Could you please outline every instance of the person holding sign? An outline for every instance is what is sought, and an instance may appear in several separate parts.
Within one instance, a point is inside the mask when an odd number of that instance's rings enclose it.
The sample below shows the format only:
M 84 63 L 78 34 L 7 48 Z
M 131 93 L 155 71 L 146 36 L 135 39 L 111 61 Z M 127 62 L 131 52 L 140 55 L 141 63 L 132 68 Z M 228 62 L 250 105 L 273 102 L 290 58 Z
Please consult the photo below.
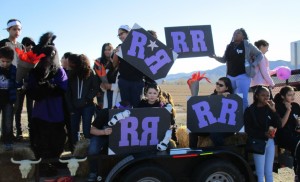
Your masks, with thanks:
M 265 141 L 266 145 L 264 146 L 265 150 L 264 154 L 253 153 L 253 157 L 255 165 L 256 173 L 258 178 L 258 182 L 263 182 L 265 177 L 265 182 L 273 182 L 273 165 L 275 153 L 275 146 L 274 141 L 275 133 L 277 128 L 281 128 L 281 122 L 279 117 L 277 113 L 276 114 L 275 104 L 270 98 L 270 94 L 268 88 L 264 87 L 259 87 L 255 92 L 253 97 L 254 101 L 244 112 L 244 116 L 245 130 L 248 135 L 248 140 L 250 138 L 262 141 Z
M 112 133 L 113 132 L 111 127 L 109 127 L 109 109 L 107 108 L 101 109 L 97 108 L 96 111 L 96 116 L 92 124 L 90 131 L 91 136 L 90 140 L 90 144 L 88 150 L 88 154 L 89 158 L 88 159 L 90 172 L 87 181 L 93 182 L 99 179 L 100 177 L 102 180 L 101 174 L 98 174 L 98 169 L 102 166 L 98 166 L 98 160 L 96 160 L 91 156 L 98 155 L 106 148 L 106 151 L 108 146 L 109 137 Z M 113 107 L 116 109 L 121 109 L 125 108 L 128 109 L 132 107 L 127 103 L 123 102 L 119 102 L 116 106 Z M 99 170 L 102 171 L 102 169 Z
M 282 126 L 282 128 L 277 131 L 276 136 L 276 140 L 279 146 L 292 152 L 295 157 L 296 161 L 296 163 L 294 163 L 294 167 L 295 173 L 298 177 L 299 179 L 300 173 L 300 151 L 299 147 L 300 137 L 300 107 L 298 103 L 294 102 L 295 98 L 295 92 L 293 87 L 289 86 L 284 86 L 286 87 L 282 87 L 278 94 L 275 95 L 274 100 L 274 101 L 276 105 L 276 109 L 278 113 L 281 118 Z
M 226 63 L 227 67 L 227 77 L 231 80 L 233 88 L 235 93 L 241 93 L 243 96 L 243 105 L 244 111 L 248 106 L 248 93 L 250 85 L 251 78 L 255 76 L 255 67 L 259 64 L 263 57 L 262 53 L 254 46 L 249 42 L 247 32 L 242 28 L 235 30 L 234 35 L 233 33 L 232 41 L 228 44 L 223 57 L 219 57 L 215 55 L 209 56 L 222 63 Z
M 224 145 L 224 139 L 232 135 L 232 133 L 219 133 L 214 132 L 216 133 L 190 133 L 189 136 L 189 144 L 190 148 L 196 148 L 197 146 L 198 140 L 198 136 L 209 136 L 215 146 L 220 146 Z M 222 95 L 226 97 L 227 96 L 230 94 L 233 94 L 233 90 L 230 79 L 226 77 L 220 77 L 216 83 L 216 86 L 214 92 L 210 95 Z
M 216 83 L 216 87 L 213 94 L 210 95 L 222 95 L 226 97 L 227 95 L 232 94 L 233 94 L 233 90 L 231 82 L 229 78 L 225 77 L 220 77 Z M 235 133 L 227 132 L 228 133 L 223 132 L 219 132 L 217 133 L 210 133 L 210 137 L 213 142 L 215 146 L 220 146 L 224 145 L 224 139 L 234 134 Z
M 175 122 L 175 112 L 173 103 L 173 99 L 172 99 L 170 94 L 166 93 L 163 95 L 159 86 L 155 84 L 149 84 L 145 89 L 144 94 L 145 98 L 141 100 L 138 106 L 139 108 L 152 107 L 161 107 L 159 108 L 165 107 L 172 115 L 171 119 L 170 124 L 172 127 L 172 135 L 171 139 L 175 141 L 177 143 L 176 131 Z
M 90 131 L 91 136 L 90 143 L 88 150 L 88 156 L 99 155 L 102 150 L 108 146 L 108 137 L 112 132 L 112 128 L 108 127 L 109 113 L 109 109 L 107 108 L 101 109 L 97 108 L 96 111 L 96 117 L 92 124 Z M 99 174 L 97 174 L 98 172 L 98 162 L 99 161 L 92 158 L 88 158 L 90 168 L 90 172 L 87 181 L 95 182 Z
M 221 79 L 220 77 L 216 83 L 216 87 L 213 93 L 211 94 L 214 95 L 222 95 L 226 97 L 227 95 L 232 94 L 233 94 L 233 90 L 232 86 L 231 81 L 229 78 L 225 77 L 221 77 Z
M 119 67 L 119 79 L 118 84 L 120 91 L 122 101 L 126 101 L 130 103 L 133 107 L 137 107 L 138 104 L 141 98 L 143 89 L 144 87 L 144 74 L 135 68 L 123 59 L 115 54 L 113 56 L 113 63 L 114 67 Z M 118 37 L 123 43 L 131 29 L 128 25 L 123 25 L 119 27 L 118 32 Z M 120 50 L 119 49 L 120 45 L 119 45 L 114 52 L 115 53 Z
M 145 98 L 140 101 L 138 105 L 139 108 L 148 107 L 163 107 L 164 105 L 164 99 L 161 94 L 161 91 L 158 85 L 154 84 L 150 84 L 145 88 L 144 93 Z
M 176 145 L 178 146 L 179 144 L 176 132 L 177 128 L 177 126 L 175 122 L 176 122 L 176 113 L 175 106 L 172 95 L 169 93 L 165 91 L 162 91 L 162 97 L 163 97 L 165 101 L 165 105 L 171 104 L 170 105 L 172 106 L 171 117 L 171 125 L 173 125 L 172 130 L 172 135 L 171 139 L 175 141 Z

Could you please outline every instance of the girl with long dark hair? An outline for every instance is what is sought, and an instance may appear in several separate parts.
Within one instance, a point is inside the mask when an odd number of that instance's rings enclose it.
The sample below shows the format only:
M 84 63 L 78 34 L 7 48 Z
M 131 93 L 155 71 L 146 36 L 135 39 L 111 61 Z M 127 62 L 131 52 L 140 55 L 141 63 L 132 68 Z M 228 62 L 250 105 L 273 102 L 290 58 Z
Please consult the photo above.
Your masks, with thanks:
M 300 152 L 299 148 L 300 136 L 300 132 L 299 123 L 296 121 L 299 121 L 300 113 L 300 107 L 298 103 L 294 102 L 295 100 L 295 92 L 293 87 L 289 86 L 284 86 L 286 87 L 282 87 L 279 93 L 275 95 L 274 100 L 274 101 L 276 105 L 276 109 L 278 113 L 281 118 L 282 128 L 277 131 L 276 135 L 276 139 L 277 143 L 280 147 L 288 150 L 292 152 L 292 153 L 295 157 L 296 161 L 294 165 L 295 174 L 299 177 L 300 173 L 300 168 L 299 170 L 300 162 Z
M 90 130 L 92 118 L 95 110 L 95 106 L 93 100 L 97 93 L 99 86 L 99 82 L 97 77 L 93 71 L 90 67 L 90 64 L 88 59 L 85 55 L 71 54 L 68 59 L 69 63 L 69 67 L 70 69 L 68 73 L 69 82 L 68 86 L 67 95 L 67 102 L 68 106 L 71 116 L 71 125 L 72 141 L 74 145 L 78 140 L 78 135 L 81 118 L 82 118 L 83 133 L 85 138 L 90 138 Z
M 97 99 L 98 105 L 101 108 L 108 108 L 110 109 L 118 103 L 121 99 L 118 84 L 118 77 L 117 79 L 118 71 L 118 66 L 114 67 L 112 61 L 111 56 L 113 52 L 113 46 L 109 43 L 105 43 L 104 45 L 103 43 L 101 57 L 95 60 L 94 69 L 99 77 L 101 78 L 103 75 L 98 74 L 99 72 L 98 73 L 99 68 L 97 68 L 97 65 L 102 66 L 104 66 L 105 72 L 104 74 L 106 78 L 106 82 L 101 81 L 100 89 L 97 95 Z
M 260 87 L 256 89 L 253 98 L 254 102 L 245 110 L 244 115 L 245 130 L 249 137 L 266 141 L 265 152 L 264 154 L 258 154 L 254 153 L 253 156 L 257 178 L 258 178 L 258 182 L 263 182 L 265 177 L 266 182 L 273 182 L 273 165 L 275 153 L 275 146 L 274 141 L 275 133 L 277 128 L 281 128 L 281 122 L 279 117 L 277 113 L 276 114 L 275 104 L 270 98 L 270 94 L 268 88 L 264 87 Z
M 189 146 L 192 148 L 197 148 L 198 140 L 198 136 L 209 136 L 215 146 L 223 146 L 224 144 L 224 140 L 225 138 L 230 136 L 234 134 L 233 133 L 217 132 L 219 133 L 214 132 L 216 133 L 190 133 L 189 136 Z M 222 95 L 226 97 L 227 95 L 232 94 L 233 94 L 233 90 L 230 79 L 226 77 L 220 77 L 216 83 L 215 89 L 213 93 L 210 95 Z

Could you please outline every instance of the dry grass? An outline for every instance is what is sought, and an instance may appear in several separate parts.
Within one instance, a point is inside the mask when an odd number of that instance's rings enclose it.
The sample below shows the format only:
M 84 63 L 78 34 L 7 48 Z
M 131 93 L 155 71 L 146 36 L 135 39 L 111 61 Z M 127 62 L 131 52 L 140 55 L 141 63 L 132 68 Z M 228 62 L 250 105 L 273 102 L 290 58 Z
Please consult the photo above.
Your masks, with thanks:
M 172 95 L 174 102 L 176 106 L 182 106 L 185 112 L 187 97 L 189 97 L 191 94 L 188 85 L 177 85 L 161 84 L 160 86 L 162 90 L 168 92 Z M 199 91 L 199 95 L 210 95 L 213 91 L 215 87 L 214 84 L 206 83 L 200 83 Z

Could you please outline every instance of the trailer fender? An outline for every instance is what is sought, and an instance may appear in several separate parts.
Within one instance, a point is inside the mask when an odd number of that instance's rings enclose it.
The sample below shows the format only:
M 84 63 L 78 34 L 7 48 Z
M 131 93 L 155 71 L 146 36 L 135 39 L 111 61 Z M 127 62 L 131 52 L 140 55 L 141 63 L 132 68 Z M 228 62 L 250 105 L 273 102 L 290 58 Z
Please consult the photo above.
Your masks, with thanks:
M 126 157 L 117 163 L 110 171 L 106 178 L 105 182 L 109 182 L 112 181 L 113 177 L 117 174 L 118 171 L 131 161 L 133 161 L 135 158 L 131 155 L 130 155 Z

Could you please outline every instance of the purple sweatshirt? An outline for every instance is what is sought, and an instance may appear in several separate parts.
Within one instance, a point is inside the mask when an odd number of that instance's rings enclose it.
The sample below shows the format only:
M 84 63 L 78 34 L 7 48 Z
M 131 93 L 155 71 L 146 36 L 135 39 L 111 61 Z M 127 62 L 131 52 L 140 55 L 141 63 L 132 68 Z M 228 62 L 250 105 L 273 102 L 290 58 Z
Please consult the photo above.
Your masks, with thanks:
M 37 118 L 50 122 L 62 122 L 64 121 L 63 96 L 63 95 L 59 96 L 50 96 L 45 98 L 41 100 L 35 101 L 34 107 L 33 109 L 32 116 L 33 118 Z M 58 72 L 56 74 L 53 79 L 50 80 L 50 83 L 56 84 L 58 86 L 62 89 L 66 91 L 68 82 L 67 84 L 68 79 L 66 74 L 63 68 L 59 68 Z

